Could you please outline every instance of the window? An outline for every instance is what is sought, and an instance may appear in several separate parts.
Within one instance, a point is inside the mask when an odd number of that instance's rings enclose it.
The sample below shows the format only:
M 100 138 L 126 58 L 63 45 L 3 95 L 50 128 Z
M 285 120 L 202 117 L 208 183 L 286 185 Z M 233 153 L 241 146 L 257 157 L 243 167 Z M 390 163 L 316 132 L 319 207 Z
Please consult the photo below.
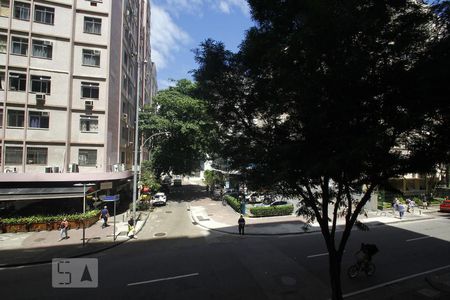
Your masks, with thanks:
M 82 98 L 99 99 L 99 85 L 98 83 L 86 82 L 81 82 L 81 96 Z
M 48 150 L 47 148 L 43 148 L 27 147 L 27 164 L 41 164 L 45 165 L 47 164 Z
M 102 20 L 100 18 L 84 17 L 84 31 L 85 33 L 101 35 L 101 22 Z
M 78 160 L 78 164 L 81 166 L 95 166 L 97 162 L 97 150 L 81 149 L 79 149 Z
M 50 94 L 51 86 L 51 79 L 50 77 L 42 76 L 31 76 L 31 92 L 41 93 Z
M 0 128 L 2 128 L 3 124 L 3 108 L 0 108 Z
M 5 74 L 4 72 L 0 72 L 0 90 L 4 90 L 5 84 Z
M 26 74 L 16 73 L 11 72 L 10 74 L 9 72 L 9 89 L 12 90 L 21 91 L 25 91 L 26 89 Z
M 7 126 L 12 127 L 24 127 L 24 111 L 20 110 L 8 110 L 7 114 Z
M 32 40 L 32 56 L 50 59 L 52 58 L 52 50 L 53 46 L 52 42 L 48 41 L 36 40 Z
M 19 2 L 15 1 L 14 6 L 14 18 L 28 21 L 30 18 L 30 4 L 28 3 Z
M 15 37 L 13 35 L 11 43 L 11 52 L 14 54 L 23 55 L 27 55 L 28 45 L 28 40 L 27 38 Z
M 7 17 L 9 17 L 9 0 L 0 0 L 0 16 Z
M 5 35 L 0 35 L 0 53 L 6 53 L 7 49 L 7 36 Z
M 35 22 L 47 24 L 52 25 L 54 24 L 54 8 L 44 6 L 36 5 L 35 4 L 35 9 L 34 20 Z
M 12 147 L 6 146 L 5 151 L 5 164 L 22 164 L 23 147 Z
M 80 131 L 83 132 L 98 132 L 98 117 L 94 116 L 86 116 L 82 115 L 80 118 Z
M 29 114 L 29 127 L 32 128 L 43 128 L 48 129 L 49 127 L 49 114 L 48 112 L 34 111 L 30 111 Z
M 83 65 L 96 66 L 100 66 L 100 51 L 98 50 L 83 49 L 82 52 L 83 57 L 82 60 Z

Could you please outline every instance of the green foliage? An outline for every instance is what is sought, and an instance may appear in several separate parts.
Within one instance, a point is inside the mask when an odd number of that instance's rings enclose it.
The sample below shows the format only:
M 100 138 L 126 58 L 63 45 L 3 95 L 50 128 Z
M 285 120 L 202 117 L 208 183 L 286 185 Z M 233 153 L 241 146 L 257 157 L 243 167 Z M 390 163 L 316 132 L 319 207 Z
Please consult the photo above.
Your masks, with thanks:
M 220 172 L 219 172 L 212 170 L 205 170 L 204 175 L 204 181 L 206 185 L 212 187 L 216 185 L 224 186 L 225 184 L 225 179 L 224 175 Z
M 136 210 L 139 211 L 145 211 L 150 209 L 151 207 L 150 202 L 148 201 L 137 201 L 136 204 Z M 133 206 L 133 203 L 130 203 L 129 205 L 129 209 L 132 210 Z
M 206 154 L 212 150 L 217 143 L 217 136 L 215 124 L 208 113 L 205 101 L 193 97 L 196 86 L 188 80 L 184 79 L 177 82 L 176 86 L 165 90 L 159 91 L 155 98 L 151 107 L 145 107 L 140 120 L 140 127 L 147 137 L 159 132 L 169 132 L 168 136 L 162 135 L 156 136 L 151 140 L 152 144 L 147 146 L 151 149 L 151 162 L 156 175 L 159 177 L 161 173 L 188 174 L 200 168 L 200 162 L 206 159 Z
M 37 216 L 21 217 L 9 218 L 1 219 L 1 222 L 5 224 L 27 224 L 42 223 L 61 222 L 65 217 L 69 221 L 80 221 L 92 218 L 97 216 L 100 214 L 100 210 L 92 210 L 85 213 L 64 215 L 48 216 L 43 216 L 39 215 Z
M 161 189 L 161 185 L 157 179 L 153 171 L 152 164 L 150 161 L 143 161 L 141 167 L 142 167 L 141 172 L 141 182 L 143 186 L 145 186 L 149 187 L 151 192 L 157 192 Z
M 294 208 L 292 204 L 287 204 L 289 205 L 270 206 L 266 207 L 267 206 L 259 206 L 250 208 L 250 212 L 253 216 L 258 217 L 280 216 L 286 215 L 290 215 L 294 212 Z
M 237 199 L 229 195 L 225 195 L 224 198 L 227 203 L 237 212 L 240 213 L 241 211 L 241 201 L 238 200 L 240 199 Z

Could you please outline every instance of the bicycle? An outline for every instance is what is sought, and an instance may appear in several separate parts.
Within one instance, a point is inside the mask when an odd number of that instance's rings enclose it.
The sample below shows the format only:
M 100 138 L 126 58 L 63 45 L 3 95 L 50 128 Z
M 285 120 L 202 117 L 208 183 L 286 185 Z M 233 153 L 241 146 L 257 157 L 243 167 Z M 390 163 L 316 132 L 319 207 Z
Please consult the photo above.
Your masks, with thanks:
M 349 267 L 347 271 L 347 275 L 352 279 L 357 277 L 362 271 L 368 276 L 372 276 L 375 272 L 376 269 L 374 264 L 371 261 L 372 256 L 378 252 L 378 248 L 373 244 L 367 244 L 361 243 L 361 248 L 358 252 L 354 253 L 357 258 L 357 263 Z
M 349 267 L 347 271 L 347 275 L 352 279 L 356 278 L 361 272 L 363 272 L 368 276 L 372 276 L 375 272 L 376 268 L 374 264 L 372 262 L 368 261 L 362 261 L 364 262 L 359 262 Z

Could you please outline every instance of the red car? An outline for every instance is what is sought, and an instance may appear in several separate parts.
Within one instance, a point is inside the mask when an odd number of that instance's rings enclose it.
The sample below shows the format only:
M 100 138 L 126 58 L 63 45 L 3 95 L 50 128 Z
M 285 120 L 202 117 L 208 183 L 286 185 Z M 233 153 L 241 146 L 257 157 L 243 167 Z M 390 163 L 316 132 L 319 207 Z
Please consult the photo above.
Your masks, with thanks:
M 444 200 L 440 205 L 440 211 L 443 212 L 450 212 L 450 200 Z

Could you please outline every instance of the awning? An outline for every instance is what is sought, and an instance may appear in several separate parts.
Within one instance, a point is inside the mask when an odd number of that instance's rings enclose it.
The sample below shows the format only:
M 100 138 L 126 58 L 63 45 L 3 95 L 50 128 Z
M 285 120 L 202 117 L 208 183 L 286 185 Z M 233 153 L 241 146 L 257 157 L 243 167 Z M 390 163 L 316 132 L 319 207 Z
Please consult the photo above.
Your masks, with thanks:
M 4 188 L 0 189 L 0 201 L 8 201 L 31 200 L 45 200 L 49 199 L 72 198 L 83 198 L 83 187 L 44 187 L 42 188 Z

